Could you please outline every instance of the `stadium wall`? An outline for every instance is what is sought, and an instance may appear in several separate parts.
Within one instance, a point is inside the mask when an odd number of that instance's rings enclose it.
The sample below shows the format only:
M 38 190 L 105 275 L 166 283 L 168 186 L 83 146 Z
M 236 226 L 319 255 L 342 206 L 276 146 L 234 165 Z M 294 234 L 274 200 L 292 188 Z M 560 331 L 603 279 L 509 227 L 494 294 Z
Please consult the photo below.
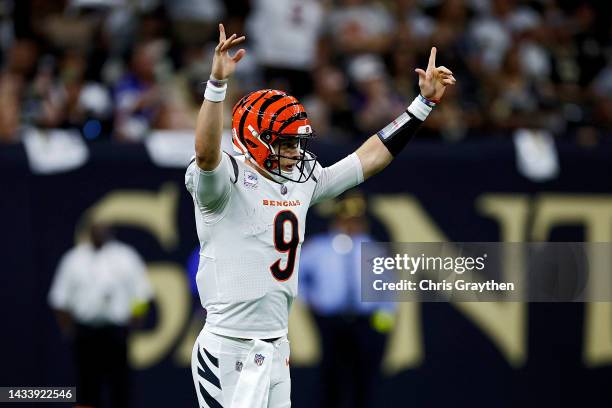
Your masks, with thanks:
M 32 157 L 23 144 L 0 148 L 0 253 L 2 261 L 0 303 L 3 319 L 0 385 L 70 385 L 75 382 L 69 341 L 62 339 L 45 298 L 58 260 L 75 242 L 91 220 L 107 220 L 115 226 L 118 238 L 135 246 L 147 262 L 157 299 L 145 326 L 132 334 L 130 356 L 134 370 L 134 407 L 196 406 L 189 365 L 192 342 L 204 319 L 186 272 L 187 260 L 197 244 L 191 199 L 183 186 L 184 168 L 159 166 L 145 146 L 101 143 L 87 146 L 87 158 L 75 169 L 47 173 L 33 170 Z M 464 406 L 474 407 L 609 406 L 612 402 L 609 384 L 612 373 L 612 306 L 608 304 L 523 304 L 517 303 L 443 304 L 404 303 L 400 306 L 395 331 L 391 334 L 378 391 L 377 406 L 410 407 Z M 557 142 L 559 174 L 546 182 L 535 182 L 518 172 L 515 145 L 507 138 L 457 144 L 415 143 L 386 170 L 361 186 L 368 196 L 374 235 L 381 240 L 410 241 L 612 241 L 612 145 L 587 149 Z M 307 310 L 298 304 L 291 321 L 293 402 L 295 407 L 312 407 L 318 351 L 316 330 L 309 323 Z M 349 153 L 354 146 L 335 146 L 319 143 L 312 148 L 327 165 Z M 326 226 L 325 206 L 311 209 L 306 239 Z

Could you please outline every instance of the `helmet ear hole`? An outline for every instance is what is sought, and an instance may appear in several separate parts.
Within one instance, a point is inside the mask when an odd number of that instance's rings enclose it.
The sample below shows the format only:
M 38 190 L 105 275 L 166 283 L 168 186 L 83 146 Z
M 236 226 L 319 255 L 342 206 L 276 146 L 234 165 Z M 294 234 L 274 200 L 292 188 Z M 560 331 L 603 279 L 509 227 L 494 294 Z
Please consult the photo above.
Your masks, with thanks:
M 261 138 L 265 141 L 269 143 L 271 141 L 272 137 L 272 136 L 269 131 L 265 131 L 263 132 L 262 133 Z

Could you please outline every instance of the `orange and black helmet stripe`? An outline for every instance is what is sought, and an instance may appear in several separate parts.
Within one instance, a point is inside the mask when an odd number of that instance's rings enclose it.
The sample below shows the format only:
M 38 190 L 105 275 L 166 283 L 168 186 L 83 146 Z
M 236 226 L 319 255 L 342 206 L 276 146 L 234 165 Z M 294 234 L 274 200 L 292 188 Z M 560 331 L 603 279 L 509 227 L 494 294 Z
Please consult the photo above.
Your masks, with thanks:
M 270 171 L 277 171 L 273 174 L 280 175 L 280 163 L 270 145 L 285 132 L 285 137 L 297 137 L 301 139 L 305 139 L 311 136 L 310 123 L 304 108 L 297 99 L 283 91 L 268 89 L 263 89 L 248 94 L 238 101 L 232 111 L 232 120 L 233 142 L 236 149 L 248 155 L 256 161 L 260 167 Z M 302 150 L 300 162 L 297 167 L 301 174 L 299 179 L 294 181 L 301 182 L 305 181 L 303 171 L 305 160 L 317 160 L 310 152 Z M 308 130 L 309 134 L 297 135 L 304 130 Z M 306 146 L 306 142 L 300 146 Z
M 266 112 L 270 107 L 271 105 L 280 100 L 285 98 L 286 96 L 287 95 L 278 94 L 272 96 L 264 101 L 258 111 L 258 115 L 257 122 L 258 129 L 261 129 L 262 121 L 265 116 L 266 116 Z
M 285 105 L 280 108 L 272 115 L 269 127 L 269 129 L 273 129 L 275 122 L 278 117 L 282 112 L 290 107 L 298 105 L 300 105 L 300 103 L 296 101 L 289 104 Z
M 244 135 L 244 128 L 247 118 L 251 113 L 251 111 L 254 107 L 256 103 L 266 96 L 272 90 L 266 90 L 249 105 L 246 107 L 247 113 L 242 116 L 238 128 L 238 136 L 243 144 L 245 144 Z M 248 101 L 248 96 L 247 100 L 243 103 L 243 107 Z M 249 94 L 250 96 L 256 93 Z
M 307 113 L 304 111 L 300 111 L 302 112 L 297 113 L 289 118 L 289 119 L 285 120 L 282 125 L 278 130 L 279 134 L 281 132 L 292 123 L 298 120 L 302 120 L 307 119 Z

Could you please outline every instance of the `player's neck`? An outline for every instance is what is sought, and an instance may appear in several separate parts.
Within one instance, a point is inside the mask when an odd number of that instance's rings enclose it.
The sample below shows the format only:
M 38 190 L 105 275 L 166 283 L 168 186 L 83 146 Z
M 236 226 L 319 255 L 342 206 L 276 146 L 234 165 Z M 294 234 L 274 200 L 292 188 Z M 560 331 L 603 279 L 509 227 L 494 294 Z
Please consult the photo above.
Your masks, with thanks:
M 272 178 L 272 176 L 252 162 L 249 158 L 245 158 L 245 163 L 254 169 L 261 175 L 269 180 L 273 181 L 274 182 L 278 182 Z

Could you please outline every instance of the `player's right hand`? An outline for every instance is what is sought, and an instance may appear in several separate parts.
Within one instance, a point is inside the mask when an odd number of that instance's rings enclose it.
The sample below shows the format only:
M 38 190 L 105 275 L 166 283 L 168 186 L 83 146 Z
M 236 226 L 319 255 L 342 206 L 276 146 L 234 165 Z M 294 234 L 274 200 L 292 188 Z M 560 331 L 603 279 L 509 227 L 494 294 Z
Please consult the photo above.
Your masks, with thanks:
M 244 49 L 239 49 L 233 56 L 229 54 L 229 50 L 241 43 L 247 38 L 245 36 L 237 37 L 237 34 L 233 34 L 228 38 L 226 38 L 225 29 L 223 24 L 219 24 L 219 42 L 215 50 L 213 61 L 211 74 L 215 79 L 224 80 L 230 77 L 235 70 L 237 63 L 242 59 L 246 52 Z

